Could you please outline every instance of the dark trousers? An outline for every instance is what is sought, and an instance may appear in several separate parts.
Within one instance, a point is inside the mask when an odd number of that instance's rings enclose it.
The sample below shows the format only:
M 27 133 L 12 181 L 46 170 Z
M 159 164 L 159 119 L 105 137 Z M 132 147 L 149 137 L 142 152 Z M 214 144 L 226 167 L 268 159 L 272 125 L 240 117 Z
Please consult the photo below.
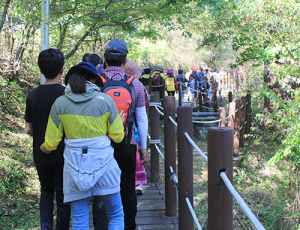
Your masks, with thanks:
M 169 97 L 170 96 L 174 96 L 175 95 L 175 91 L 167 91 Z
M 53 204 L 54 196 L 54 191 L 56 194 L 57 214 L 56 223 L 56 230 L 62 230 L 69 229 L 70 217 L 71 210 L 69 205 L 63 203 L 63 173 L 64 159 L 62 158 L 52 163 L 50 167 L 44 168 L 37 168 L 39 179 L 41 185 L 40 208 L 40 212 L 41 230 L 52 230 L 53 220 L 53 216 L 54 202 Z
M 125 230 L 134 230 L 136 227 L 135 217 L 137 212 L 137 199 L 135 191 L 135 181 L 136 159 L 136 145 L 130 145 L 126 147 L 121 150 L 114 150 L 114 156 L 121 170 L 121 185 L 120 183 L 121 191 L 121 195 L 123 207 L 125 223 Z M 101 203 L 99 198 L 98 200 L 96 196 L 93 199 L 93 221 L 95 230 L 103 230 L 107 229 L 107 221 L 102 217 L 107 217 L 104 206 Z

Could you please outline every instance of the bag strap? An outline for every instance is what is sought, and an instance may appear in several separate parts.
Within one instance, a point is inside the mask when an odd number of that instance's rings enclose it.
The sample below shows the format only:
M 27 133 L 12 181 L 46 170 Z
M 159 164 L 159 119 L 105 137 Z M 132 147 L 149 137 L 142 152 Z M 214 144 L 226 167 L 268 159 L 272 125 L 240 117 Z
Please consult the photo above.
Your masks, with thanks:
M 127 84 L 130 85 L 134 79 L 135 77 L 130 75 L 126 75 L 125 73 L 124 78 L 124 79 L 119 80 L 122 81 L 126 81 Z M 105 73 L 100 73 L 102 74 L 98 74 L 101 78 L 103 82 L 104 83 L 110 80 L 113 80 L 113 77 L 118 74 L 121 75 L 118 73 L 114 74 L 111 79 L 108 78 Z
M 127 75 L 125 74 L 124 80 L 126 80 L 127 84 L 130 85 L 131 84 L 135 77 L 130 75 Z
M 98 74 L 102 80 L 103 84 L 109 80 L 105 73 L 100 73 L 102 74 Z

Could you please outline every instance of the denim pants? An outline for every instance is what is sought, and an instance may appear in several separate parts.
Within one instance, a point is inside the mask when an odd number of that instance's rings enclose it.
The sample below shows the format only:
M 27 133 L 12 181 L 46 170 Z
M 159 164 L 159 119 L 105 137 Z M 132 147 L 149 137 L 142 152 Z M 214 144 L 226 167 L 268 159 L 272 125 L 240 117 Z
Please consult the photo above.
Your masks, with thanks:
M 54 198 L 54 192 L 55 192 L 57 208 L 56 229 L 61 230 L 69 229 L 70 217 L 70 206 L 63 203 L 63 175 L 64 157 L 52 163 L 50 167 L 44 168 L 37 168 L 39 179 L 41 185 L 40 208 L 40 214 L 41 230 L 52 230 L 53 220 L 53 214 L 54 206 L 53 202 Z
M 182 105 L 183 105 L 184 98 L 185 92 L 182 92 L 182 99 L 181 97 Z
M 105 206 L 109 222 L 108 226 L 108 230 L 117 230 L 124 229 L 124 216 L 122 203 L 120 193 L 119 191 L 118 193 L 100 196 L 96 197 L 103 202 Z M 70 202 L 71 209 L 72 213 L 72 230 L 85 230 L 89 229 L 89 198 L 82 199 Z
M 137 211 L 137 199 L 135 191 L 135 180 L 136 158 L 136 145 L 131 144 L 121 150 L 114 150 L 114 156 L 121 170 L 121 195 L 124 213 L 125 230 L 132 230 L 136 229 L 136 223 L 135 218 Z M 94 197 L 93 202 L 93 221 L 95 230 L 106 230 L 105 215 L 105 211 L 106 205 L 102 205 L 100 200 L 96 197 Z

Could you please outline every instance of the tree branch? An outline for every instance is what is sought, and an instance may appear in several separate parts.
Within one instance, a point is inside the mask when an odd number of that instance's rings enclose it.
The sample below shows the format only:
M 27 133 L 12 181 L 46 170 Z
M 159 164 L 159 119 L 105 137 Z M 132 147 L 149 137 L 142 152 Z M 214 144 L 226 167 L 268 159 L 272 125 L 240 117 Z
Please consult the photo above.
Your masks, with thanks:
M 6 3 L 4 5 L 4 11 L 3 9 L 2 17 L 0 25 L 0 32 L 2 30 L 5 20 L 7 13 L 7 11 L 9 7 L 11 0 L 6 0 Z
M 80 45 L 85 39 L 93 29 L 90 27 L 84 34 L 76 43 L 72 50 L 66 55 L 65 54 L 65 58 L 66 60 L 72 56 L 78 49 L 78 48 Z

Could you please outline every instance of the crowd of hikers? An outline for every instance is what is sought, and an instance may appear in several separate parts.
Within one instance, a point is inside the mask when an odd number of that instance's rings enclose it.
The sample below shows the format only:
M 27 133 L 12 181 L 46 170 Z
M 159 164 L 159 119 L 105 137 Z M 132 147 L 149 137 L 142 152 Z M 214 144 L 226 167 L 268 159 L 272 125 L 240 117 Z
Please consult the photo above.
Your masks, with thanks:
M 153 91 L 159 91 L 160 95 L 160 99 L 162 99 L 166 92 L 168 96 L 174 96 L 175 92 L 179 92 L 179 86 L 181 87 L 181 91 L 182 95 L 181 100 L 181 104 L 183 104 L 184 97 L 187 92 L 188 96 L 187 100 L 192 102 L 196 104 L 198 100 L 199 92 L 204 93 L 205 83 L 208 91 L 208 97 L 210 97 L 212 92 L 211 87 L 212 84 L 215 80 L 218 84 L 219 88 L 227 89 L 230 74 L 226 73 L 223 67 L 218 73 L 217 69 L 213 69 L 204 67 L 198 67 L 200 68 L 192 67 L 184 76 L 182 68 L 178 70 L 177 75 L 174 72 L 172 68 L 168 68 L 165 75 L 163 72 L 163 69 L 159 66 L 154 69 L 152 74 L 150 67 L 144 67 L 143 70 L 142 75 L 139 79 L 143 85 L 150 85 Z
M 149 85 L 155 91 L 159 91 L 161 99 L 166 93 L 174 96 L 180 85 L 182 94 L 182 102 L 187 89 L 191 101 L 196 103 L 198 88 L 202 89 L 206 81 L 208 86 L 213 79 L 223 79 L 220 84 L 227 84 L 227 78 L 222 77 L 224 68 L 218 73 L 207 68 L 192 68 L 185 76 L 180 68 L 176 75 L 172 68 L 168 68 L 165 75 L 162 68 L 158 66 L 153 70 L 149 67 L 145 67 L 141 70 L 135 61 L 127 61 L 128 48 L 125 42 L 116 38 L 106 44 L 103 61 L 98 54 L 87 53 L 83 56 L 82 61 L 68 70 L 64 79 L 65 87 L 59 83 L 63 75 L 64 69 L 64 56 L 61 51 L 52 48 L 44 50 L 39 54 L 38 63 L 40 71 L 46 78 L 46 82 L 29 92 L 26 99 L 25 119 L 26 123 L 26 133 L 33 136 L 33 156 L 38 175 L 41 188 L 40 201 L 40 216 L 41 230 L 53 229 L 54 196 L 57 204 L 56 223 L 56 229 L 67 230 L 70 226 L 70 220 L 72 216 L 72 229 L 89 229 L 89 204 L 92 204 L 94 230 L 117 229 L 139 229 L 135 220 L 137 209 L 137 194 L 143 194 L 142 184 L 148 183 L 143 165 L 148 162 L 147 139 L 149 121 L 147 114 L 149 107 L 150 96 L 144 86 Z

